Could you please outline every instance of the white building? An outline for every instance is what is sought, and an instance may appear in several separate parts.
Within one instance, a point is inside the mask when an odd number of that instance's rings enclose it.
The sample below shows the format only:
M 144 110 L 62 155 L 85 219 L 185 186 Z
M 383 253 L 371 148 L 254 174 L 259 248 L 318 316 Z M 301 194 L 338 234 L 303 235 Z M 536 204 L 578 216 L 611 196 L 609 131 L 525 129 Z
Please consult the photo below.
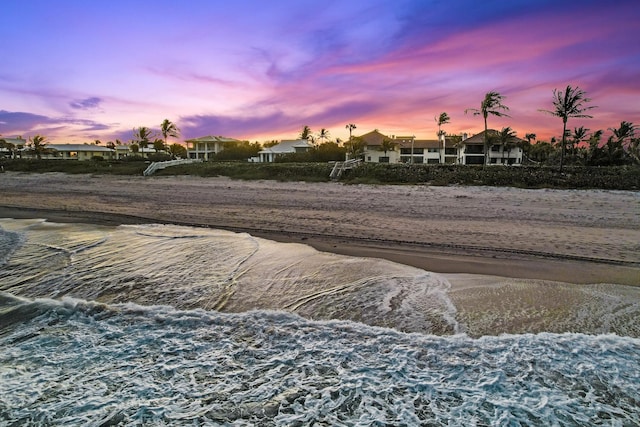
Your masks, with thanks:
M 276 158 L 280 157 L 287 154 L 292 154 L 306 152 L 313 148 L 313 144 L 309 143 L 307 139 L 300 139 L 296 140 L 283 140 L 278 144 L 259 151 L 258 155 L 257 162 L 274 162 Z
M 57 159 L 87 160 L 91 160 L 95 157 L 101 157 L 105 159 L 111 159 L 115 157 L 115 150 L 109 148 L 105 146 L 101 146 L 92 144 L 46 144 L 45 147 L 48 151 L 42 155 L 42 158 Z
M 442 163 L 455 164 L 458 156 L 457 149 L 457 142 L 455 138 L 442 136 L 440 140 L 435 139 L 431 140 L 426 140 L 416 139 L 415 136 L 393 136 L 389 137 L 376 130 L 359 137 L 364 143 L 364 158 L 365 162 L 383 163 L 403 163 L 426 164 L 437 164 Z M 391 148 L 385 152 L 382 145 L 385 140 L 390 141 Z
M 187 157 L 191 159 L 197 159 L 208 160 L 216 154 L 224 150 L 224 144 L 230 142 L 241 143 L 237 139 L 220 136 L 206 136 L 197 138 L 185 140 L 187 151 Z
M 26 145 L 27 141 L 19 136 L 15 138 L 11 138 L 7 137 L 0 138 L 0 157 L 10 158 L 12 157 L 19 156 Z
M 523 158 L 523 151 L 522 146 L 525 141 L 516 137 L 511 137 L 506 143 L 502 143 L 497 139 L 499 132 L 492 129 L 487 130 L 489 152 L 486 158 L 486 164 L 501 165 L 521 165 Z M 459 144 L 458 153 L 458 164 L 471 165 L 481 165 L 485 163 L 484 131 L 464 140 Z

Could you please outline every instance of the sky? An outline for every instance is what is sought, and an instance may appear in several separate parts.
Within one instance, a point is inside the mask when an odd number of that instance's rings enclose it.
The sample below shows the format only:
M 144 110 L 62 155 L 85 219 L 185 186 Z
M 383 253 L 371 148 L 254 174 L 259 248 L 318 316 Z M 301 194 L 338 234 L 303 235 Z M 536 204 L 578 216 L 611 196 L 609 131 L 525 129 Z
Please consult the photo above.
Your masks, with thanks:
M 521 137 L 534 132 L 541 141 L 562 134 L 562 120 L 539 111 L 552 109 L 553 90 L 578 85 L 592 101 L 591 119 L 569 119 L 568 128 L 584 126 L 592 131 L 617 127 L 623 119 L 640 125 L 640 0 L 548 0 L 536 1 L 512 0 L 233 0 L 91 0 L 3 0 L 0 6 L 0 135 L 7 137 L 45 135 L 50 143 L 76 143 L 133 139 L 133 129 L 143 125 L 157 131 L 165 118 L 175 123 L 182 132 L 175 142 L 211 134 L 259 142 L 297 138 L 305 124 L 316 133 L 325 127 L 333 139 L 350 137 L 346 124 L 355 123 L 354 136 L 376 129 L 387 135 L 413 135 L 420 139 L 436 139 L 436 116 L 445 111 L 452 119 L 442 128 L 448 133 L 477 133 L 483 130 L 482 118 L 464 110 L 478 108 L 486 92 L 496 91 L 505 97 L 509 117 L 488 117 L 489 128 L 511 127 Z

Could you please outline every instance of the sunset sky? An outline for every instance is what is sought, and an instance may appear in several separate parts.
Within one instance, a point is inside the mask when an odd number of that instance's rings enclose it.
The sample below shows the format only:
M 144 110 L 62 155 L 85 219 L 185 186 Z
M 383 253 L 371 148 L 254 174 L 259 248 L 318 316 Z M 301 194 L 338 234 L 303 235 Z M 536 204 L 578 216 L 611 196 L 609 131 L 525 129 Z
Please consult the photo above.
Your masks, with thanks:
M 31 0 L 4 0 L 0 6 L 0 134 L 6 137 L 44 135 L 53 143 L 131 140 L 133 127 L 146 126 L 156 130 L 165 117 L 177 124 L 183 133 L 177 141 L 209 134 L 257 141 L 296 138 L 305 124 L 315 132 L 327 127 L 333 138 L 348 139 L 347 122 L 356 124 L 355 136 L 376 129 L 388 135 L 413 135 L 421 139 L 435 139 L 437 127 L 433 117 L 444 111 L 452 117 L 444 129 L 449 133 L 477 133 L 483 129 L 482 118 L 465 113 L 465 109 L 478 108 L 485 93 L 494 89 L 504 95 L 511 118 L 489 118 L 489 128 L 512 127 L 521 137 L 530 132 L 545 140 L 562 132 L 561 120 L 538 111 L 552 108 L 552 89 L 564 89 L 569 84 L 585 90 L 595 106 L 592 119 L 571 119 L 568 127 L 584 126 L 593 130 L 617 127 L 623 119 L 640 125 L 640 0 L 463 1 L 415 0 L 233 0 L 141 1 Z

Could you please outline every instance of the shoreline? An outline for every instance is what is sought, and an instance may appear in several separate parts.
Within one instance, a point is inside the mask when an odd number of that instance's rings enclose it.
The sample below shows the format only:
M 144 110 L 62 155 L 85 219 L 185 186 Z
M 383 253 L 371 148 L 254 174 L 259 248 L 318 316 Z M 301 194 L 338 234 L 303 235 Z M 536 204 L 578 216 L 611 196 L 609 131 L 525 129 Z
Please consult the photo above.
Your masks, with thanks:
M 29 219 L 42 219 L 52 222 L 69 223 L 74 222 L 113 226 L 128 224 L 141 224 L 158 223 L 185 226 L 214 228 L 241 233 L 282 243 L 296 243 L 308 245 L 319 251 L 355 257 L 379 258 L 440 274 L 447 278 L 455 289 L 489 285 L 512 279 L 568 283 L 577 285 L 607 283 L 634 286 L 639 286 L 640 266 L 614 263 L 525 255 L 506 251 L 493 252 L 489 251 L 472 253 L 463 249 L 431 247 L 389 240 L 372 242 L 331 236 L 309 235 L 287 232 L 260 231 L 248 228 L 219 226 L 201 223 L 159 220 L 131 215 L 85 211 L 67 211 L 48 209 L 4 206 L 0 205 L 0 218 Z
M 302 243 L 322 251 L 351 256 L 380 258 L 450 276 L 457 282 L 462 275 L 478 275 L 479 282 L 484 282 L 481 276 L 584 284 L 607 283 L 640 286 L 640 192 L 595 190 L 531 190 L 508 187 L 438 187 L 423 185 L 346 185 L 338 183 L 322 183 L 234 180 L 226 177 L 162 176 L 157 177 L 48 173 L 3 173 L 0 189 L 0 217 L 42 218 L 56 222 L 84 222 L 107 225 L 153 223 L 206 227 L 238 232 L 280 242 Z
M 157 223 L 210 228 L 242 233 L 282 243 L 305 244 L 320 251 L 349 256 L 382 259 L 439 274 L 450 284 L 447 294 L 455 310 L 460 332 L 473 336 L 545 332 L 614 333 L 624 336 L 640 337 L 640 214 L 640 192 L 589 190 L 527 190 L 504 187 L 457 187 L 344 185 L 337 183 L 318 183 L 232 180 L 224 177 L 204 178 L 185 176 L 157 177 L 4 173 L 0 190 L 0 218 L 38 218 L 53 222 L 85 223 L 108 226 Z

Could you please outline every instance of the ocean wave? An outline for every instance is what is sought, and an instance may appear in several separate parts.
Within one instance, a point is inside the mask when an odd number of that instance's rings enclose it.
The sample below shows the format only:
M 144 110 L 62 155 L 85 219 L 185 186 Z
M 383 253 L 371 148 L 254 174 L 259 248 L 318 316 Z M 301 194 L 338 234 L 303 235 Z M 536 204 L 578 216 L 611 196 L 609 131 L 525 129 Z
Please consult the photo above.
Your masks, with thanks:
M 2 314 L 19 313 L 0 336 L 0 381 L 4 387 L 0 399 L 0 424 L 41 425 L 106 425 L 147 423 L 157 425 L 311 425 L 315 423 L 327 425 L 581 425 L 606 424 L 634 425 L 639 423 L 637 385 L 640 381 L 640 339 L 607 335 L 561 334 L 546 333 L 473 338 L 461 334 L 446 337 L 411 333 L 345 321 L 312 321 L 287 312 L 259 311 L 231 314 L 202 310 L 180 310 L 166 306 L 140 306 L 132 303 L 109 305 L 69 298 L 62 300 L 33 300 L 2 294 L 0 299 Z

